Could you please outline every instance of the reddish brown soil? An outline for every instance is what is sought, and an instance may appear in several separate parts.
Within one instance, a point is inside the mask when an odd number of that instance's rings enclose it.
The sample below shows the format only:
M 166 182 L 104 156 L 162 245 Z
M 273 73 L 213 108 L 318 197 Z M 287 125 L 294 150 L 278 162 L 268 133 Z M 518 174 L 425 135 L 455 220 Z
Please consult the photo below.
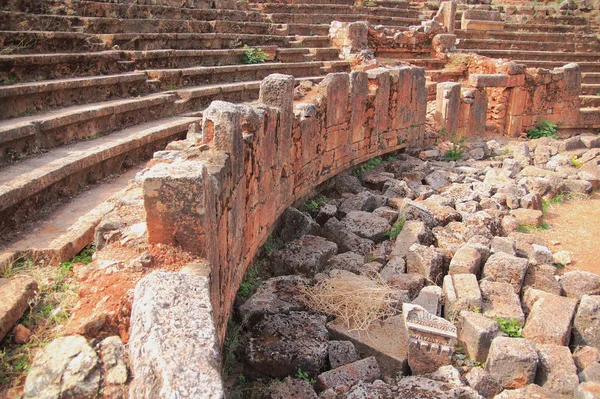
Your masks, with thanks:
M 564 203 L 552 206 L 546 214 L 545 219 L 550 226 L 549 230 L 536 232 L 535 234 L 546 239 L 553 253 L 562 250 L 568 251 L 571 255 L 572 264 L 567 266 L 566 271 L 573 270 L 584 270 L 600 274 L 600 245 L 599 241 L 600 235 L 600 193 L 596 192 L 588 198 L 582 198 L 572 199 Z

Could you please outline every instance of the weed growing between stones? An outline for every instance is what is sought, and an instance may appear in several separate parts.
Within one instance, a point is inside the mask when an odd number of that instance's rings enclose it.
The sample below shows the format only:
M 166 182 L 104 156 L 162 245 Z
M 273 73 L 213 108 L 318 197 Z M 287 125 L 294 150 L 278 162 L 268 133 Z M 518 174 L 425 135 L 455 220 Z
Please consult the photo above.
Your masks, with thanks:
M 313 385 L 316 383 L 316 379 L 314 378 L 310 378 L 309 374 L 307 372 L 303 372 L 301 368 L 298 368 L 296 376 L 296 378 L 303 380 Z
M 402 216 L 399 220 L 395 222 L 391 230 L 390 231 L 386 233 L 386 238 L 390 240 L 396 240 L 396 239 L 402 230 L 406 221 L 406 216 Z
M 478 367 L 485 368 L 485 362 L 481 362 L 473 360 L 465 353 L 463 347 L 460 345 L 456 345 L 455 350 L 452 356 L 452 359 L 457 366 Z
M 264 63 L 268 59 L 268 55 L 259 48 L 251 47 L 247 45 L 243 46 L 244 53 L 242 62 L 245 64 L 251 64 Z
M 529 233 L 537 231 L 547 230 L 551 227 L 550 226 L 546 221 L 542 221 L 539 226 L 530 225 L 524 224 L 526 225 L 520 224 L 518 228 L 518 232 L 525 233 Z
M 382 163 L 382 159 L 379 157 L 375 157 L 364 163 L 360 165 L 355 169 L 353 173 L 355 176 L 360 178 L 365 172 L 372 170 L 376 167 Z
M 302 204 L 298 209 L 302 212 L 306 213 L 310 215 L 314 218 L 318 213 L 321 206 L 329 202 L 329 198 L 322 194 L 320 194 L 315 197 Z
M 2 270 L 2 277 L 11 277 L 17 275 L 29 275 L 38 282 L 38 292 L 36 298 L 29 303 L 29 308 L 18 322 L 31 333 L 26 343 L 15 343 L 15 334 L 10 332 L 0 344 L 0 385 L 9 389 L 24 385 L 25 378 L 37 351 L 48 344 L 59 335 L 60 330 L 69 319 L 71 312 L 77 300 L 77 288 L 73 283 L 72 269 L 75 263 L 89 264 L 96 249 L 91 247 L 84 249 L 71 260 L 61 263 L 58 267 L 54 265 L 42 265 L 29 258 L 22 258 L 15 261 L 8 270 Z
M 530 139 L 537 139 L 543 137 L 549 137 L 553 138 L 558 139 L 557 130 L 558 132 L 558 125 L 554 124 L 547 120 L 542 119 L 535 128 L 533 128 L 527 131 L 527 137 Z
M 509 319 L 509 320 L 502 318 L 496 318 L 497 323 L 498 321 L 500 331 L 506 334 L 510 337 L 518 338 L 522 338 L 522 329 L 523 327 L 521 323 L 514 319 Z
M 464 151 L 461 145 L 459 144 L 453 144 L 451 148 L 445 153 L 444 158 L 447 161 L 456 161 L 460 160 L 462 156 Z

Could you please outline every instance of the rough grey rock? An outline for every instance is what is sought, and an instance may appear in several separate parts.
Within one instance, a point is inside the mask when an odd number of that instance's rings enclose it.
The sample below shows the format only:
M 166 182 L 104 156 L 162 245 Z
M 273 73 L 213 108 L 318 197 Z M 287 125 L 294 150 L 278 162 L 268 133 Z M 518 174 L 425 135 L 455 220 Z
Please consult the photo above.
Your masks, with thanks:
M 380 206 L 379 201 L 377 196 L 370 192 L 365 191 L 355 195 L 350 194 L 346 194 L 345 197 L 341 203 L 338 208 L 338 213 L 343 216 L 353 211 L 360 211 L 371 212 L 375 209 Z
M 518 295 L 514 291 L 511 285 L 507 283 L 486 281 L 485 280 L 480 282 L 480 287 L 482 298 L 483 309 L 482 313 L 486 316 L 493 318 L 500 317 L 508 320 L 514 319 L 523 325 L 525 319 Z
M 380 272 L 381 278 L 387 279 L 395 274 L 399 274 L 406 273 L 406 265 L 404 259 L 400 257 L 396 256 L 391 256 L 389 260 Z
M 358 211 L 352 211 L 346 215 L 346 216 L 342 221 L 347 230 L 363 238 L 371 240 L 376 243 L 381 241 L 385 238 L 385 234 L 390 231 L 391 227 L 387 220 L 368 212 Z
M 443 195 L 452 198 L 456 204 L 457 203 L 471 201 L 479 201 L 480 197 L 476 192 L 472 190 L 468 184 L 463 184 L 453 183 L 452 185 L 448 186 L 442 190 Z
M 493 237 L 491 244 L 491 253 L 498 253 L 503 252 L 507 254 L 512 256 L 516 256 L 516 245 L 514 239 L 507 237 Z
M 499 326 L 497 322 L 479 313 L 467 311 L 461 311 L 458 323 L 458 341 L 471 359 L 482 363 L 486 361 L 492 341 L 499 333 Z
M 391 255 L 396 257 L 405 258 L 408 253 L 411 246 L 416 243 L 428 246 L 433 243 L 433 234 L 422 221 L 406 221 L 401 232 L 396 239 L 394 248 Z
M 510 283 L 515 293 L 520 293 L 522 285 L 528 266 L 528 261 L 525 259 L 515 257 L 503 252 L 499 252 L 491 255 L 486 262 L 483 268 L 482 278 L 490 277 L 493 281 L 500 282 Z
M 529 384 L 533 383 L 537 371 L 538 355 L 533 344 L 522 338 L 496 337 L 492 342 L 486 364 L 486 371 L 499 382 L 502 387 L 506 389 L 515 389 L 522 388 Z
M 349 341 L 328 341 L 328 353 L 329 363 L 332 369 L 334 369 L 347 364 L 352 363 L 360 359 L 353 343 Z
M 424 223 L 427 228 L 431 229 L 438 224 L 429 211 L 426 206 L 418 202 L 405 199 L 401 208 L 399 208 L 400 215 L 405 218 L 406 221 L 420 221 Z
M 281 226 L 279 233 L 280 238 L 285 241 L 291 241 L 299 238 L 307 234 L 314 235 L 318 234 L 319 230 L 319 225 L 308 215 L 292 207 L 288 207 L 284 212 L 281 219 Z
M 362 255 L 366 255 L 370 253 L 374 245 L 373 241 L 360 237 L 347 229 L 342 222 L 335 218 L 332 218 L 327 221 L 323 227 L 323 233 L 324 237 L 338 245 L 339 252 L 342 253 L 351 251 Z
M 564 399 L 564 396 L 556 394 L 551 393 L 545 389 L 535 384 L 530 384 L 525 387 L 517 389 L 511 390 L 505 390 L 496 396 L 494 399 Z
M 24 393 L 24 399 L 55 399 L 75 397 L 84 399 L 95 398 L 99 390 L 101 374 L 97 355 L 83 336 L 75 335 L 55 339 L 37 356 L 30 369 L 25 382 Z
M 462 381 L 460 372 L 454 366 L 450 365 L 446 365 L 441 367 L 432 373 L 426 374 L 422 376 L 433 380 L 447 383 L 451 384 L 455 386 L 465 386 L 466 384 Z
M 382 172 L 376 169 L 366 172 L 361 176 L 361 180 L 364 186 L 370 189 L 379 191 L 383 191 L 384 185 L 387 181 L 395 179 L 394 174 L 387 172 Z
M 579 300 L 584 295 L 600 295 L 600 275 L 585 271 L 575 270 L 566 273 L 561 277 L 560 282 L 564 292 L 567 297 L 575 298 Z
M 403 198 L 414 199 L 416 196 L 414 192 L 405 181 L 401 180 L 388 180 L 383 186 L 383 196 L 390 198 Z
M 523 283 L 522 292 L 525 292 L 528 288 L 532 288 L 545 291 L 557 295 L 562 295 L 562 287 L 554 275 L 556 268 L 550 265 L 529 265 Z
M 476 276 L 473 274 L 456 274 L 445 276 L 443 280 L 444 310 L 444 317 L 453 323 L 461 311 L 481 310 L 482 306 L 482 298 Z
M 249 325 L 247 326 L 252 326 L 258 322 L 262 317 L 268 314 L 286 313 L 295 310 L 304 310 L 303 300 L 304 298 L 304 287 L 308 281 L 300 276 L 282 276 L 268 279 L 260 285 L 254 294 L 243 304 L 239 308 L 241 314 Z
M 10 279 L 0 278 L 0 340 L 2 340 L 6 335 L 15 325 L 29 307 L 29 301 L 34 299 L 38 290 L 38 286 L 35 280 L 28 276 L 20 275 Z
M 111 385 L 121 385 L 126 383 L 128 378 L 128 372 L 126 360 L 126 355 L 125 348 L 119 336 L 112 336 L 104 339 L 100 344 L 100 353 L 105 383 Z
M 335 389 L 339 387 L 350 387 L 360 381 L 367 382 L 371 382 L 381 377 L 381 372 L 376 359 L 372 356 L 367 358 L 353 362 L 323 373 L 318 376 L 316 385 L 318 390 L 324 390 L 330 388 Z
M 466 244 L 460 247 L 458 251 L 455 253 L 450 262 L 448 274 L 471 274 L 478 275 L 481 267 L 481 253 L 474 246 Z
M 579 379 L 577 375 L 577 371 L 569 348 L 565 346 L 550 344 L 545 344 L 541 345 L 536 345 L 539 361 L 535 379 L 535 383 L 551 392 L 568 396 L 571 396 L 574 390 L 579 383 Z
M 531 250 L 528 254 L 529 263 L 534 265 L 547 264 L 552 263 L 553 258 L 552 253 L 546 246 L 536 245 L 538 244 L 531 244 Z
M 444 226 L 453 221 L 462 221 L 461 212 L 460 214 L 461 209 L 455 209 L 449 206 L 444 206 L 429 202 L 426 201 L 422 203 L 427 209 L 437 225 Z
M 300 379 L 290 377 L 286 377 L 281 383 L 274 383 L 269 385 L 269 399 L 317 399 L 318 397 L 311 384 L 307 381 Z
M 588 366 L 592 364 L 600 362 L 600 350 L 596 348 L 589 346 L 583 346 L 576 349 L 573 354 L 573 359 L 577 368 L 579 373 Z
M 487 372 L 483 368 L 479 367 L 473 367 L 470 371 L 466 373 L 464 377 L 467 382 L 469 386 L 476 390 L 480 395 L 487 399 L 490 399 L 494 397 L 502 391 L 502 388 L 498 382 Z
M 296 373 L 299 368 L 312 376 L 316 376 L 326 363 L 328 357 L 327 344 L 329 334 L 325 326 L 327 316 L 315 315 L 305 312 L 293 311 L 288 314 L 267 315 L 257 324 L 252 328 L 249 341 L 246 348 L 246 356 L 245 361 L 250 374 L 274 377 L 284 377 Z
M 330 219 L 335 217 L 337 213 L 337 206 L 336 206 L 332 204 L 325 204 L 320 207 L 320 208 L 318 213 L 315 219 L 317 223 L 322 226 Z
M 286 243 L 284 248 L 274 251 L 270 257 L 270 264 L 274 275 L 278 276 L 283 275 L 300 274 L 311 276 L 321 271 L 331 257 L 337 253 L 338 248 L 335 243 L 328 241 L 324 238 L 310 235 L 305 235 L 299 239 Z
M 357 194 L 361 192 L 366 190 L 361 184 L 360 180 L 356 177 L 352 175 L 346 174 L 340 174 L 334 178 L 334 182 L 336 191 L 340 194 L 349 193 Z
M 416 273 L 420 274 L 430 281 L 437 285 L 441 284 L 444 276 L 447 272 L 448 262 L 443 252 L 437 248 L 431 246 L 427 247 L 419 244 L 413 244 L 409 249 L 406 259 L 407 269 L 407 273 Z
M 591 346 L 600 349 L 600 295 L 582 295 L 579 306 L 573 322 L 573 344 L 580 346 Z
M 363 274 L 365 271 L 363 266 L 365 265 L 364 256 L 351 252 L 346 252 L 342 254 L 338 254 L 333 256 L 329 259 L 327 269 L 333 269 L 346 270 L 356 274 Z
M 133 399 L 155 397 L 204 398 L 222 398 L 224 394 L 220 373 L 218 344 L 213 319 L 208 278 L 204 276 L 160 271 L 155 271 L 138 282 L 135 289 L 132 309 L 129 345 L 129 357 L 134 378 L 130 386 L 129 397 Z M 181 369 L 182 364 L 186 364 L 185 373 Z
M 434 285 L 425 287 L 421 290 L 419 294 L 412 302 L 413 304 L 418 305 L 422 307 L 430 313 L 437 316 L 441 316 L 441 307 L 442 288 Z
M 574 399 L 600 399 L 600 383 L 590 382 L 584 382 L 579 384 L 574 393 Z
M 469 387 L 456 387 L 450 384 L 418 376 L 412 376 L 401 379 L 398 383 L 394 398 L 426 398 L 447 399 L 458 398 L 471 399 L 476 399 L 480 398 L 476 391 Z
M 441 170 L 436 170 L 425 177 L 425 182 L 432 187 L 432 189 L 436 191 L 444 187 L 448 186 L 451 182 L 449 177 L 449 173 Z
M 593 382 L 600 383 L 600 363 L 592 363 L 584 369 L 579 373 L 579 381 L 584 382 Z
M 385 207 L 380 207 L 374 210 L 373 213 L 375 215 L 383 218 L 387 220 L 389 224 L 393 224 L 398 218 L 398 214 L 397 210 L 387 206 L 383 206 Z
M 394 288 L 407 291 L 410 299 L 413 300 L 415 299 L 423 288 L 425 284 L 425 278 L 421 274 L 415 273 L 404 273 L 390 276 L 387 280 L 387 284 Z
M 577 307 L 577 300 L 563 297 L 547 293 L 548 294 L 538 299 L 532 306 L 522 333 L 525 338 L 534 343 L 539 344 L 545 344 L 568 345 L 571 337 L 571 323 Z

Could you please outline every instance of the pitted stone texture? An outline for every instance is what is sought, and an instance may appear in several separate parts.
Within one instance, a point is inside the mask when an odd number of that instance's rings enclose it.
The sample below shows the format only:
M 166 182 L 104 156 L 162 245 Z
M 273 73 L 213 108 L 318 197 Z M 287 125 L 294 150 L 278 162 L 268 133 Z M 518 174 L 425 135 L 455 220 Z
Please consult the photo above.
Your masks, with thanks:
M 600 349 L 600 295 L 582 295 L 573 324 L 573 344 L 580 346 L 591 346 Z
M 440 317 L 430 314 L 423 308 L 419 306 L 405 303 L 402 308 L 404 323 L 410 339 L 408 349 L 408 363 L 413 375 L 431 373 L 435 371 L 440 367 L 451 363 L 451 358 L 457 338 L 456 327 L 448 321 Z
M 422 307 L 430 313 L 437 316 L 441 316 L 441 307 L 442 288 L 434 285 L 425 287 L 420 291 L 418 296 L 412 301 L 413 304 L 418 305 Z
M 425 285 L 425 278 L 421 274 L 415 273 L 404 273 L 400 274 L 395 274 L 388 277 L 387 282 L 388 285 L 394 288 L 407 291 L 410 299 L 412 300 L 416 298 Z
M 422 221 L 406 221 L 401 232 L 396 239 L 394 248 L 391 255 L 403 258 L 407 255 L 411 246 L 416 243 L 427 246 L 431 245 L 433 242 L 433 233 L 428 229 Z
M 473 274 L 455 274 L 445 276 L 443 280 L 444 305 L 444 317 L 448 320 L 455 322 L 460 312 L 464 311 L 481 310 L 482 306 L 482 298 L 476 276 Z
M 406 261 L 408 273 L 416 273 L 420 274 L 430 281 L 438 285 L 441 284 L 444 276 L 447 272 L 447 259 L 442 251 L 432 246 L 427 247 L 419 244 L 413 244 L 409 249 Z
M 349 341 L 328 341 L 328 351 L 329 363 L 332 369 L 338 368 L 339 367 L 359 360 L 359 356 L 353 343 Z
M 294 374 L 300 368 L 312 376 L 316 376 L 320 370 L 326 363 L 328 354 L 327 349 L 328 332 L 325 327 L 326 317 L 305 312 L 293 311 L 287 314 L 266 315 L 252 330 L 246 350 L 246 362 L 249 374 L 264 375 L 277 378 Z
M 299 239 L 286 243 L 284 248 L 273 252 L 270 258 L 271 268 L 275 275 L 279 275 L 302 274 L 307 276 L 311 276 L 321 271 L 331 257 L 336 254 L 338 248 L 336 244 L 321 237 L 306 235 Z
M 581 371 L 591 364 L 598 363 L 600 362 L 600 350 L 596 348 L 589 346 L 584 346 L 576 349 L 573 354 L 573 359 L 578 370 Z
M 104 371 L 104 379 L 107 385 L 121 385 L 126 383 L 128 378 L 128 371 L 126 361 L 125 348 L 119 336 L 112 336 L 104 339 L 100 344 L 100 352 L 102 363 L 102 367 Z
M 24 399 L 50 399 L 71 398 L 91 399 L 96 397 L 99 389 L 101 376 L 98 358 L 94 351 L 83 336 L 75 336 L 61 337 L 54 340 L 38 354 L 30 369 L 25 382 L 24 393 Z M 217 373 L 216 378 L 220 378 Z
M 470 274 L 479 275 L 481 264 L 481 255 L 479 251 L 473 247 L 468 245 L 464 245 L 455 253 L 450 262 L 448 274 Z
M 204 398 L 221 398 L 224 394 L 220 375 L 218 342 L 214 325 L 210 298 L 208 278 L 203 276 L 159 271 L 155 271 L 138 282 L 135 289 L 132 309 L 129 345 L 129 356 L 133 373 L 135 377 L 130 386 L 129 397 L 133 399 L 153 397 Z M 182 364 L 186 365 L 184 373 L 181 368 Z
M 482 310 L 483 314 L 493 319 L 497 317 L 508 319 L 514 319 L 523 325 L 525 319 L 524 314 L 520 303 L 519 296 L 514 291 L 511 285 L 507 283 L 503 283 L 486 281 L 481 281 L 480 286 L 483 307 Z
M 269 399 L 319 399 L 311 384 L 307 381 L 300 379 L 290 377 L 286 377 L 281 383 L 274 383 L 269 386 Z
M 317 378 L 317 389 L 324 390 L 329 388 L 346 387 L 351 387 L 360 381 L 367 382 L 371 382 L 381 377 L 381 372 L 379 366 L 375 357 L 370 357 L 347 364 L 321 374 Z
M 379 206 L 380 206 L 380 202 L 377 196 L 368 191 L 364 191 L 354 195 L 348 194 L 344 194 L 344 198 L 339 206 L 338 212 L 342 215 L 346 215 L 351 212 L 356 211 L 371 212 Z
M 494 281 L 508 283 L 512 286 L 515 293 L 520 293 L 522 285 L 528 266 L 528 261 L 525 259 L 515 257 L 503 252 L 493 254 L 489 257 L 483 268 L 482 278 L 490 277 Z
M 579 300 L 584 295 L 600 295 L 600 276 L 594 273 L 579 270 L 575 270 L 566 273 L 561 277 L 560 282 L 564 292 L 567 297 L 575 298 Z
M 319 232 L 319 226 L 310 216 L 293 207 L 289 207 L 284 212 L 281 218 L 282 227 L 279 232 L 280 238 L 285 241 L 291 241 L 302 237 L 307 234 L 314 235 Z
M 427 208 L 427 207 L 422 204 L 418 202 L 405 199 L 402 205 L 399 209 L 400 214 L 404 217 L 406 221 L 420 221 L 424 223 L 426 227 L 430 229 L 437 226 L 438 224 Z
M 475 361 L 482 362 L 486 361 L 492 341 L 499 335 L 499 326 L 497 322 L 481 314 L 468 311 L 461 311 L 458 323 L 458 341 L 470 358 Z
M 525 292 L 529 288 L 541 290 L 557 295 L 562 295 L 562 287 L 554 275 L 556 267 L 549 265 L 529 265 L 523 282 L 522 292 Z
M 487 399 L 490 399 L 494 397 L 502 391 L 502 388 L 498 382 L 487 372 L 483 368 L 479 367 L 473 367 L 470 371 L 466 373 L 464 377 L 467 382 L 469 386 L 476 390 L 481 396 Z
M 507 237 L 493 237 L 491 244 L 491 252 L 496 253 L 503 252 L 512 256 L 516 256 L 516 247 L 514 239 Z
M 549 294 L 537 300 L 534 304 L 533 304 L 522 333 L 525 338 L 534 343 L 539 344 L 545 344 L 568 345 L 571 337 L 571 323 L 577 307 L 577 300 Z
M 551 392 L 567 396 L 571 396 L 574 390 L 579 383 L 579 379 L 577 375 L 577 370 L 570 351 L 568 347 L 564 346 L 550 344 L 536 345 L 539 360 L 536 374 L 535 383 Z
M 385 234 L 391 229 L 391 227 L 387 220 L 368 212 L 358 211 L 354 211 L 349 213 L 348 213 L 342 222 L 349 231 L 361 237 L 371 240 L 376 243 L 381 241 L 385 238 Z
M 326 238 L 338 245 L 339 252 L 342 253 L 351 251 L 359 254 L 366 255 L 370 253 L 374 245 L 373 241 L 360 237 L 347 229 L 342 222 L 335 218 L 330 218 L 325 224 L 323 228 L 323 233 Z
M 414 192 L 405 181 L 401 180 L 392 179 L 387 181 L 383 186 L 383 196 L 390 198 L 403 198 L 414 199 L 416 196 Z
M 394 391 L 395 395 L 391 398 L 425 398 L 448 399 L 456 398 L 475 399 L 479 399 L 479 395 L 471 387 L 457 387 L 451 384 L 438 381 L 418 376 L 412 376 L 401 379 L 397 385 L 397 390 Z
M 547 390 L 535 384 L 530 384 L 525 387 L 517 389 L 511 390 L 505 390 L 501 393 L 497 395 L 494 399 L 562 399 L 565 397 L 557 394 L 553 394 Z
M 582 382 L 593 382 L 600 383 L 600 363 L 593 363 L 588 366 L 579 373 L 579 380 Z
M 10 279 L 0 279 L 0 340 L 2 340 L 18 321 L 29 307 L 29 302 L 35 298 L 38 290 L 38 285 L 36 281 L 27 276 L 17 276 Z
M 330 269 L 346 270 L 356 274 L 361 274 L 366 273 L 363 266 L 365 265 L 364 256 L 351 252 L 346 252 L 346 253 L 335 255 L 329 259 L 327 268 Z
M 304 309 L 303 301 L 304 297 L 304 287 L 309 281 L 299 276 L 281 276 L 273 278 L 267 280 L 261 284 L 253 295 L 243 304 L 239 308 L 241 314 L 247 322 L 249 326 L 253 326 L 265 315 L 290 312 Z
M 579 384 L 574 393 L 574 399 L 600 399 L 600 383 L 592 382 L 584 382 Z
M 492 342 L 486 364 L 486 371 L 499 382 L 502 387 L 506 389 L 515 389 L 522 388 L 529 384 L 533 383 L 537 369 L 538 356 L 533 344 L 522 338 L 497 337 Z

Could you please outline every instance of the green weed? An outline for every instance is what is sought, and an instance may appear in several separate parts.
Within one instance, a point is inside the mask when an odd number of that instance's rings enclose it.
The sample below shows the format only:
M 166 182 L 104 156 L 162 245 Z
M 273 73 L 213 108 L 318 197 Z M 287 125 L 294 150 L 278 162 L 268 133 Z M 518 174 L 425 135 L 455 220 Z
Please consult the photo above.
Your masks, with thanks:
M 251 295 L 261 283 L 261 279 L 259 277 L 259 271 L 264 261 L 259 261 L 250 267 L 248 270 L 245 281 L 241 283 L 237 293 L 238 298 L 244 301 L 250 297 Z
M 321 206 L 329 202 L 330 199 L 324 195 L 320 194 L 315 197 L 309 200 L 298 208 L 300 211 L 308 214 L 315 218 Z
M 311 379 L 309 375 L 307 372 L 303 372 L 301 368 L 298 368 L 297 372 L 295 376 L 297 378 L 305 381 L 311 383 L 309 384 L 313 385 L 316 383 L 316 379 L 312 378 Z
M 244 340 L 243 339 L 243 325 L 234 321 L 231 317 L 228 322 L 227 332 L 223 346 L 223 360 L 225 377 L 230 376 L 234 369 L 234 366 L 237 362 L 237 351 L 243 347 Z
M 537 139 L 543 137 L 548 137 L 557 139 L 558 137 L 557 133 L 558 129 L 558 125 L 554 124 L 547 120 L 542 119 L 535 128 L 533 128 L 527 131 L 527 137 L 530 139 Z
M 396 239 L 402 230 L 404 226 L 406 219 L 405 215 L 401 218 L 395 222 L 391 230 L 389 231 L 385 234 L 386 238 L 390 240 L 396 240 Z
M 529 233 L 537 231 L 542 231 L 547 230 L 551 227 L 549 225 L 546 221 L 542 221 L 539 226 L 530 225 L 526 224 L 520 224 L 518 228 L 518 232 L 525 233 Z
M 268 55 L 259 48 L 251 47 L 247 45 L 243 46 L 244 53 L 242 62 L 245 64 L 251 64 L 264 63 L 268 59 Z
M 444 157 L 445 161 L 456 161 L 460 160 L 464 152 L 462 145 L 458 144 L 453 144 L 452 148 L 451 148 L 445 153 Z
M 265 256 L 270 256 L 273 252 L 274 251 L 280 249 L 284 247 L 284 243 L 281 239 L 277 237 L 269 236 L 263 246 L 263 252 Z
M 355 169 L 353 173 L 355 176 L 360 178 L 362 175 L 368 171 L 373 170 L 374 168 L 378 166 L 382 163 L 382 159 L 379 157 L 375 157 L 364 163 L 360 165 Z
M 23 111 L 22 111 L 17 114 L 17 117 L 21 117 L 30 116 L 34 115 L 36 112 L 36 110 L 32 109 L 27 109 Z
M 576 168 L 579 168 L 583 166 L 584 164 L 577 156 L 573 156 L 571 160 L 571 165 Z
M 501 331 L 506 334 L 510 337 L 522 338 L 522 324 L 517 321 L 518 320 L 512 319 L 496 318 L 497 323 L 498 322 L 500 330 Z
M 171 85 L 167 85 L 164 89 L 168 91 L 177 90 L 181 88 L 181 86 Z

